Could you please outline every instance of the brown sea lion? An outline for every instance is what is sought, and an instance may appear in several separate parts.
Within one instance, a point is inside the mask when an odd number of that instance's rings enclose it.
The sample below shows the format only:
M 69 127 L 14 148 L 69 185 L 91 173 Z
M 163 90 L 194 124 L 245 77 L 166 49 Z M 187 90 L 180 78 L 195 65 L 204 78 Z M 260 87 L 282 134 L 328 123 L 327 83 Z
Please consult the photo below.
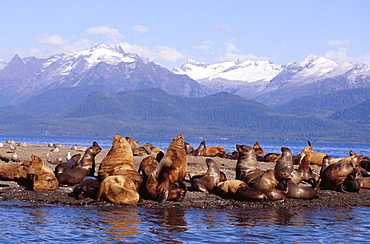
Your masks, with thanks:
M 186 155 L 184 145 L 184 137 L 180 134 L 169 144 L 167 152 L 158 165 L 155 170 L 152 174 L 148 176 L 147 183 L 147 190 L 152 196 L 156 194 L 156 196 L 160 202 L 166 201 L 173 185 L 176 181 L 180 181 L 184 180 L 186 175 L 187 167 Z
M 213 188 L 220 182 L 221 174 L 219 168 L 217 164 L 214 160 L 208 158 L 207 157 L 206 162 L 208 169 L 205 175 L 201 177 L 197 178 L 193 180 L 192 185 L 196 190 L 204 192 L 208 194 L 210 194 L 211 193 Z
M 138 172 L 143 176 L 145 176 L 149 175 L 154 172 L 154 171 L 158 164 L 158 161 L 157 161 L 155 156 L 147 156 L 149 157 L 145 157 L 141 162 L 139 166 Z
M 291 181 L 297 184 L 298 184 L 301 182 L 306 182 L 310 183 L 315 189 L 317 186 L 317 182 L 319 178 L 319 175 L 313 173 L 312 168 L 311 170 L 310 165 L 306 160 L 305 162 L 301 162 L 298 169 L 293 169 L 293 171 L 291 173 L 292 177 Z
M 239 157 L 236 166 L 236 179 L 244 181 L 246 183 L 251 186 L 262 176 L 264 172 L 263 171 L 259 169 L 258 164 L 256 157 L 255 152 L 252 147 L 245 145 L 236 145 L 236 148 L 239 154 Z
M 272 163 L 276 162 L 282 155 L 281 154 L 273 153 L 269 153 L 267 154 L 266 154 L 263 161 L 267 162 Z
M 81 154 L 74 154 L 71 159 L 65 162 L 60 163 L 55 167 L 54 172 L 56 176 L 66 171 L 70 170 L 74 168 L 78 165 L 78 163 L 81 158 Z
M 59 174 L 57 176 L 58 181 L 60 185 L 74 185 L 79 183 L 83 181 L 83 179 L 87 176 L 94 176 L 95 168 L 95 159 L 96 155 L 100 153 L 102 149 L 100 147 L 97 142 L 94 141 L 91 147 L 90 147 L 86 149 L 84 154 L 76 167 L 74 168 Z
M 130 145 L 126 139 L 122 137 L 118 134 L 116 134 L 113 139 L 112 146 L 107 154 L 101 163 L 98 172 L 98 178 L 102 181 L 107 177 L 111 175 L 123 175 L 131 179 L 135 185 L 137 192 L 139 189 L 142 182 L 142 178 L 140 174 L 134 169 L 134 160 L 132 150 Z
M 300 185 L 297 184 L 291 180 L 285 180 L 280 183 L 281 184 L 283 185 L 283 190 L 286 191 L 286 197 L 292 198 L 303 199 L 311 199 L 317 196 L 317 188 L 313 188 Z
M 332 190 L 345 192 L 349 190 L 346 185 L 350 186 L 356 183 L 352 181 L 355 177 L 351 175 L 359 164 L 363 157 L 362 155 L 355 155 L 357 156 L 352 156 L 348 159 L 343 159 L 336 163 L 331 164 L 326 167 L 322 172 L 319 179 L 319 183 L 320 189 Z M 347 184 L 343 184 L 343 183 L 346 179 L 346 183 Z M 349 187 L 352 188 L 357 188 L 355 187 Z
M 257 160 L 258 161 L 265 161 L 265 156 L 264 151 L 260 145 L 258 141 L 256 141 L 253 146 L 253 148 L 255 152 Z
M 214 156 L 218 153 L 222 152 L 226 152 L 226 149 L 224 147 L 220 146 L 213 146 L 211 147 L 207 147 L 205 152 L 205 156 Z
M 95 199 L 100 185 L 100 184 L 99 180 L 96 177 L 88 176 L 84 178 L 82 182 L 81 182 L 76 186 L 74 187 L 73 192 L 71 195 L 77 199 L 77 200 L 81 198 L 79 197 L 87 197 Z
M 253 186 L 253 188 L 259 190 L 267 196 L 268 200 L 284 200 L 286 197 L 286 191 L 284 191 L 277 189 L 276 188 L 280 182 L 287 179 L 291 179 L 292 177 L 288 172 L 284 171 L 267 170 L 256 182 Z
M 28 160 L 21 163 L 4 163 L 0 162 L 0 179 L 12 180 L 15 179 L 27 178 L 27 173 L 29 173 L 29 168 L 31 164 L 31 162 L 32 161 Z
M 139 148 L 139 141 L 133 141 L 133 139 L 131 137 L 127 136 L 124 138 L 127 140 L 131 147 L 131 149 Z
M 214 189 L 214 193 L 222 197 L 223 198 L 232 198 L 239 201 L 263 201 L 267 199 L 267 196 L 260 191 L 249 187 L 246 183 L 240 180 L 226 180 L 228 181 L 220 182 Z
M 195 156 L 206 156 L 206 142 L 204 141 L 202 141 L 198 147 L 198 148 L 193 151 L 192 155 Z
M 281 147 L 282 155 L 276 162 L 274 170 L 277 171 L 284 171 L 290 173 L 293 171 L 293 157 L 290 149 L 286 147 Z
M 187 155 L 192 155 L 193 151 L 194 153 L 194 149 L 189 143 L 185 142 L 184 142 L 185 146 L 185 150 Z
M 128 204 L 137 203 L 140 199 L 139 193 L 137 192 L 136 187 L 134 183 L 130 178 L 123 175 L 112 175 L 104 178 L 100 185 L 98 192 L 96 196 L 96 201 L 101 201 L 104 199 L 114 203 Z
M 32 185 L 30 188 L 36 191 L 39 190 L 54 190 L 58 188 L 58 181 L 52 169 L 51 169 L 45 165 L 42 159 L 33 154 L 32 153 L 31 158 L 32 162 L 31 163 L 27 177 L 32 180 Z

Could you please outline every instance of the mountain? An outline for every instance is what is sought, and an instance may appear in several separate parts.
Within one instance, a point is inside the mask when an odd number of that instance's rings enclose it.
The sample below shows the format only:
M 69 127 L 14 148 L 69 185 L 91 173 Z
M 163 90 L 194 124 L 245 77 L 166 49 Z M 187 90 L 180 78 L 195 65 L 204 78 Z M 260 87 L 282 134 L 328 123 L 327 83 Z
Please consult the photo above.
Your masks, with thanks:
M 370 141 L 368 137 L 359 135 L 358 126 L 344 121 L 317 118 L 308 116 L 298 116 L 274 110 L 261 103 L 228 93 L 223 92 L 203 97 L 190 98 L 184 96 L 172 95 L 158 88 L 148 89 L 115 93 L 107 92 L 92 92 L 80 105 L 58 114 L 28 115 L 0 111 L 0 128 L 3 134 L 31 134 L 81 136 L 111 136 L 118 133 L 135 137 L 152 137 L 169 138 L 181 133 L 187 138 L 224 138 L 248 140 L 293 140 L 298 141 L 303 140 Z
M 276 106 L 273 109 L 299 115 L 313 115 L 321 117 L 326 117 L 337 111 L 354 106 L 365 101 L 370 99 L 370 88 L 359 88 L 355 89 L 344 90 L 325 94 L 323 94 L 313 96 L 309 96 L 298 98 L 293 99 L 282 105 Z
M 72 54 L 57 54 L 46 58 L 40 59 L 33 57 L 20 58 L 17 54 L 5 66 L 0 64 L 0 105 L 8 105 L 18 103 L 43 92 L 55 88 L 66 88 L 84 86 L 103 86 L 108 89 L 118 91 L 135 90 L 155 87 L 160 88 L 172 94 L 188 96 L 191 97 L 203 95 L 200 85 L 195 81 L 184 75 L 178 75 L 163 67 L 148 60 L 144 60 L 135 54 L 125 53 L 120 46 L 110 47 L 100 44 L 96 44 L 88 50 Z
M 203 86 L 206 91 L 211 92 L 227 91 L 241 96 L 259 101 L 270 106 L 275 106 L 283 104 L 292 99 L 350 89 L 370 87 L 370 65 L 347 63 L 339 64 L 326 58 L 314 55 L 309 55 L 303 61 L 295 62 L 291 62 L 285 65 L 276 65 L 267 61 L 226 62 L 218 64 L 213 64 L 201 63 L 190 60 L 185 64 L 173 69 L 173 72 L 177 74 L 185 74 L 197 81 Z

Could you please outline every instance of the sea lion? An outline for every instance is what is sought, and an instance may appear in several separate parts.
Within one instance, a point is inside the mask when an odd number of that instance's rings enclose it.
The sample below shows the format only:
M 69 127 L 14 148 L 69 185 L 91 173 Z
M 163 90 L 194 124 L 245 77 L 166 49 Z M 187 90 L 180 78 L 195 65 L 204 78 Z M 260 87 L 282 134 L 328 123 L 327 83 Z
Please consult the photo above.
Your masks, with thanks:
M 71 159 L 65 162 L 60 163 L 55 167 L 54 172 L 56 176 L 66 171 L 70 170 L 74 168 L 78 165 L 78 163 L 81 158 L 81 154 L 76 154 L 72 156 Z
M 45 165 L 42 159 L 33 154 L 31 156 L 31 163 L 27 176 L 32 182 L 32 186 L 29 187 L 35 191 L 40 190 L 54 190 L 58 188 L 58 181 L 52 169 L 51 169 Z
M 193 180 L 192 185 L 196 190 L 204 192 L 208 194 L 210 194 L 211 193 L 213 188 L 220 182 L 221 174 L 219 168 L 217 164 L 214 160 L 208 158 L 207 157 L 206 162 L 208 169 L 205 175 L 201 177 L 197 178 Z
M 157 198 L 161 202 L 166 201 L 175 182 L 184 180 L 186 175 L 187 167 L 186 155 L 184 145 L 184 137 L 180 134 L 170 142 L 167 152 L 159 163 L 155 170 L 152 174 L 148 176 L 146 183 L 146 187 L 149 194 L 153 198 Z
M 351 186 L 351 182 L 353 177 L 348 175 L 352 173 L 359 164 L 363 157 L 362 155 L 351 156 L 349 159 L 343 159 L 336 163 L 331 164 L 326 167 L 322 172 L 319 179 L 318 183 L 321 189 L 340 191 L 344 192 L 349 191 L 343 183 L 347 177 L 346 184 Z M 349 187 L 352 188 L 354 187 Z
M 226 149 L 224 147 L 220 146 L 214 146 L 212 147 L 207 147 L 205 152 L 205 156 L 214 156 L 218 153 L 222 152 L 226 152 Z
M 86 149 L 84 154 L 76 167 L 74 168 L 59 174 L 57 176 L 58 181 L 60 185 L 74 185 L 79 183 L 83 181 L 83 179 L 87 176 L 94 176 L 95 168 L 95 158 L 101 151 L 102 150 L 97 142 L 94 141 L 91 147 L 90 147 Z
M 276 188 L 280 182 L 287 179 L 291 179 L 292 177 L 288 172 L 284 171 L 267 170 L 256 182 L 253 186 L 253 188 L 259 190 L 267 196 L 268 200 L 284 200 L 286 197 L 286 191 L 284 191 L 277 189 Z
M 193 151 L 194 153 L 194 149 L 189 143 L 185 142 L 184 142 L 185 146 L 185 150 L 187 155 L 192 155 Z
M 131 149 L 139 148 L 139 141 L 133 141 L 133 139 L 131 137 L 127 136 L 124 138 L 127 140 L 131 147 Z
M 149 175 L 154 171 L 158 164 L 158 162 L 155 156 L 149 156 L 145 158 L 144 158 L 141 162 L 139 166 L 138 172 L 143 176 L 145 176 Z
M 288 180 L 284 180 L 279 184 L 283 185 L 282 188 L 278 187 L 283 190 L 286 191 L 286 197 L 292 198 L 303 199 L 311 199 L 317 196 L 317 188 L 313 188 L 300 185 L 296 184 L 296 183 L 289 179 Z
M 281 154 L 273 153 L 269 153 L 267 154 L 266 154 L 263 161 L 266 162 L 273 163 L 277 161 L 282 156 Z
M 236 148 L 239 154 L 239 157 L 236 166 L 236 178 L 237 180 L 241 180 L 248 184 L 250 186 L 251 186 L 262 176 L 264 172 L 263 171 L 259 169 L 258 164 L 256 157 L 255 152 L 252 147 L 245 145 L 236 145 Z
M 218 195 L 223 198 L 232 198 L 239 201 L 263 201 L 267 199 L 267 196 L 260 191 L 250 187 L 244 182 L 240 180 L 226 180 L 228 181 L 220 182 L 214 189 L 214 193 Z
M 96 196 L 96 201 L 102 201 L 104 198 L 111 202 L 115 203 L 128 204 L 136 203 L 141 199 L 136 189 L 136 185 L 130 178 L 123 175 L 112 175 L 104 178 L 100 185 L 98 192 Z
M 284 171 L 290 173 L 293 171 L 293 157 L 290 149 L 286 147 L 281 147 L 282 155 L 276 162 L 274 170 L 277 171 Z
M 198 147 L 198 148 L 193 151 L 192 155 L 195 156 L 206 156 L 206 142 L 204 141 L 202 141 Z
M 314 151 L 312 147 L 313 146 L 306 146 L 303 150 L 305 156 L 302 160 L 302 161 L 306 161 L 312 164 L 320 166 L 322 165 L 323 159 L 327 154 L 315 152 Z
M 315 189 L 317 186 L 317 182 L 319 178 L 319 175 L 313 173 L 312 168 L 311 170 L 310 165 L 306 160 L 305 162 L 301 162 L 298 168 L 299 169 L 293 169 L 293 171 L 291 173 L 292 177 L 291 181 L 297 184 L 298 184 L 301 182 L 306 182 L 310 183 Z
M 102 181 L 107 177 L 111 175 L 123 175 L 127 177 L 132 180 L 136 187 L 137 192 L 138 191 L 142 182 L 142 178 L 140 174 L 134 169 L 134 160 L 132 150 L 130 145 L 126 139 L 122 137 L 118 134 L 113 137 L 112 146 L 107 154 L 101 163 L 98 172 L 98 178 Z
M 27 173 L 29 173 L 29 168 L 31 164 L 31 160 L 27 160 L 21 163 L 4 163 L 0 162 L 0 179 L 4 179 L 11 180 L 16 179 L 27 178 Z
M 256 141 L 253 146 L 253 148 L 255 152 L 257 160 L 258 161 L 263 161 L 265 160 L 265 156 L 264 151 L 260 145 L 258 141 Z
M 100 184 L 99 180 L 96 177 L 88 176 L 84 178 L 82 182 L 81 182 L 76 186 L 74 187 L 73 192 L 71 195 L 77 199 L 77 200 L 81 198 L 79 197 L 87 197 L 95 199 L 100 185 Z

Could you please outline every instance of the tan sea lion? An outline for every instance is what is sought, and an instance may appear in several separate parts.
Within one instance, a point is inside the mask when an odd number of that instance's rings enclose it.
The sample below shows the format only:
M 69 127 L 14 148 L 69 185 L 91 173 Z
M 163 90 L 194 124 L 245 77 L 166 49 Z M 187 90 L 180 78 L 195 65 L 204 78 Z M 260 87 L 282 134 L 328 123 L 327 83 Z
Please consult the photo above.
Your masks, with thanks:
M 239 154 L 239 157 L 236 166 L 236 179 L 244 181 L 246 183 L 251 186 L 262 176 L 264 172 L 261 170 L 259 168 L 255 153 L 255 152 L 252 147 L 245 145 L 236 145 L 236 148 Z
M 94 141 L 91 147 L 90 147 L 86 149 L 84 154 L 76 167 L 74 168 L 59 174 L 57 176 L 58 181 L 60 185 L 74 185 L 79 183 L 83 181 L 83 179 L 87 176 L 94 176 L 95 168 L 95 159 L 96 155 L 100 153 L 102 149 L 100 147 L 98 143 Z
M 263 201 L 267 199 L 267 196 L 260 191 L 253 188 L 251 188 L 244 182 L 240 180 L 226 180 L 228 181 L 221 182 L 215 187 L 214 191 L 215 193 L 223 198 L 232 198 L 239 201 Z
M 275 162 L 282 156 L 281 154 L 273 153 L 269 153 L 265 155 L 264 160 L 266 162 L 274 163 Z
M 32 154 L 31 157 L 32 162 L 31 163 L 28 174 L 27 173 L 28 178 L 32 180 L 32 184 L 31 188 L 36 191 L 39 190 L 54 190 L 58 188 L 58 181 L 54 174 L 53 170 L 46 166 L 41 158 L 37 157 L 36 155 Z
M 303 161 L 307 161 L 308 163 L 316 165 L 321 166 L 323 159 L 327 154 L 315 152 L 314 151 L 312 148 L 312 146 L 306 146 L 303 151 L 305 155 L 305 157 L 301 160 Z
M 280 182 L 287 179 L 291 179 L 292 177 L 288 172 L 284 171 L 267 170 L 256 182 L 252 187 L 258 190 L 259 190 L 266 195 L 269 200 L 284 200 L 286 197 L 286 191 L 284 191 L 277 189 L 276 188 Z
M 74 154 L 71 159 L 65 162 L 60 163 L 55 167 L 54 172 L 56 176 L 64 172 L 72 169 L 76 167 L 81 158 L 81 154 Z
M 226 152 L 226 149 L 224 147 L 220 146 L 213 146 L 211 147 L 207 147 L 205 152 L 205 156 L 214 156 L 218 153 L 222 152 Z
M 253 146 L 253 148 L 255 152 L 257 160 L 258 161 L 263 161 L 265 160 L 265 156 L 264 151 L 260 145 L 258 141 L 256 141 Z
M 29 173 L 29 168 L 31 164 L 31 160 L 27 160 L 22 163 L 4 163 L 0 162 L 0 179 L 4 179 L 11 180 L 16 179 L 27 178 L 27 173 Z
M 202 141 L 198 147 L 198 148 L 193 151 L 192 155 L 195 156 L 206 156 L 206 142 L 204 141 Z
M 196 190 L 204 192 L 208 194 L 210 194 L 211 193 L 213 188 L 220 182 L 221 174 L 217 164 L 214 160 L 208 158 L 207 157 L 206 162 L 208 169 L 205 175 L 201 177 L 197 178 L 193 180 L 192 185 Z
M 141 199 L 136 189 L 136 185 L 134 183 L 130 178 L 123 175 L 111 175 L 113 176 L 108 176 L 104 178 L 104 179 L 101 183 L 96 197 L 96 201 L 102 201 L 104 198 L 111 202 L 117 203 L 128 204 L 136 203 Z
M 184 180 L 186 175 L 187 167 L 186 155 L 184 145 L 184 137 L 180 134 L 170 142 L 167 152 L 159 163 L 155 170 L 152 174 L 148 176 L 147 183 L 147 190 L 151 196 L 157 198 L 161 202 L 166 201 L 175 182 Z
M 118 134 L 116 134 L 113 139 L 112 146 L 106 156 L 102 161 L 99 168 L 98 173 L 98 178 L 102 181 L 107 177 L 111 175 L 123 175 L 131 179 L 135 185 L 137 192 L 139 189 L 142 182 L 142 178 L 138 172 L 134 168 L 134 160 L 132 150 L 130 145 L 126 139 L 122 137 Z

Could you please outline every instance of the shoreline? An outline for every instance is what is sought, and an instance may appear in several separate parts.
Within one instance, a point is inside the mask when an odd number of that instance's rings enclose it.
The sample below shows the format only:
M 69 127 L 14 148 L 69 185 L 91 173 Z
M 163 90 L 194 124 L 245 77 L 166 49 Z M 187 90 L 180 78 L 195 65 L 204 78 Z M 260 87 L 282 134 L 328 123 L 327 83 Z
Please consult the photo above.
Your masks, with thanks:
M 18 200 L 35 204 L 56 204 L 76 206 L 110 206 L 160 208 L 219 209 L 231 209 L 276 208 L 290 208 L 317 207 L 344 207 L 359 206 L 370 207 L 370 189 L 361 189 L 360 192 L 345 193 L 327 190 L 319 190 L 317 197 L 309 200 L 288 198 L 284 201 L 242 202 L 232 199 L 224 199 L 217 195 L 188 190 L 183 201 L 179 202 L 166 201 L 165 203 L 160 203 L 156 201 L 143 199 L 134 204 L 120 204 L 105 202 L 95 202 L 90 198 L 84 198 L 77 200 L 73 197 L 67 195 L 73 191 L 74 186 L 59 186 L 56 190 L 48 191 L 35 191 L 27 190 L 24 186 L 20 185 L 15 181 L 7 180 L 0 180 L 0 201 Z M 78 153 L 83 154 L 87 147 L 81 147 L 77 150 L 71 150 L 71 146 L 66 146 L 62 145 L 59 152 L 50 152 L 51 148 L 46 145 L 36 144 L 30 144 L 25 146 L 19 146 L 16 150 L 20 160 L 29 160 L 32 153 L 40 157 L 45 160 L 46 154 L 49 153 L 53 158 L 60 157 L 65 157 L 69 151 L 73 155 Z M 235 179 L 235 172 L 236 160 L 213 157 L 211 158 L 216 161 L 221 171 L 225 173 L 228 179 Z M 206 171 L 207 167 L 205 162 L 207 157 L 193 156 L 187 156 L 188 172 L 197 172 Z M 97 168 L 108 151 L 108 149 L 104 149 L 96 156 Z M 259 162 L 259 166 L 261 170 L 273 169 L 274 163 Z M 9 157 L 11 154 L 6 144 L 0 150 L 1 157 Z M 137 170 L 142 159 L 150 155 L 134 157 L 134 168 Z M 317 166 L 311 166 L 314 173 L 318 174 L 321 168 Z M 54 169 L 55 164 L 46 163 L 47 166 Z M 186 182 L 188 189 L 191 184 Z

